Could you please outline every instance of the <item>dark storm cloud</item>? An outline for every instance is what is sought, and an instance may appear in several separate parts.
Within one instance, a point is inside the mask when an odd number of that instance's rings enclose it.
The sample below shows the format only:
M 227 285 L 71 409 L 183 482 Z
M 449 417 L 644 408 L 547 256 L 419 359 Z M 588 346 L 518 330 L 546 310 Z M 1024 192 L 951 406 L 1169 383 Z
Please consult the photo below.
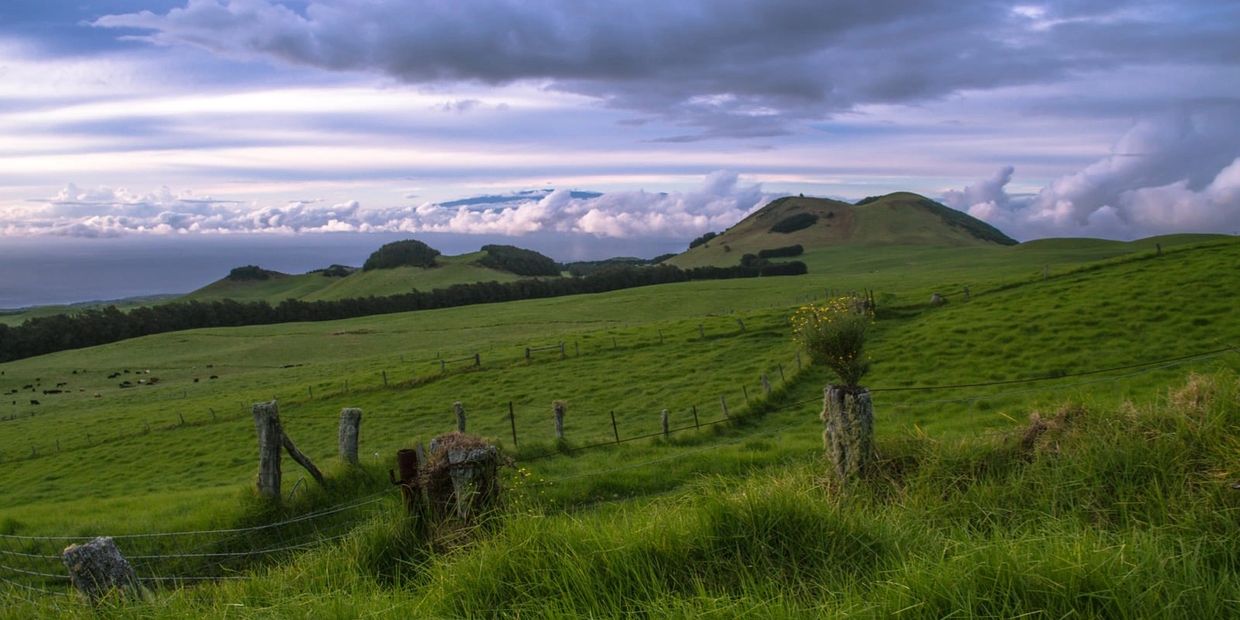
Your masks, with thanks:
M 1240 18 L 1240 7 L 1223 3 L 1132 4 L 1068 2 L 1038 7 L 996 3 L 870 1 L 733 0 L 599 3 L 487 0 L 465 3 L 381 0 L 281 4 L 267 0 L 192 0 L 178 9 L 107 15 L 93 22 L 162 45 L 188 44 L 235 57 L 272 59 L 331 70 L 379 72 L 415 84 L 470 82 L 501 84 L 519 81 L 545 81 L 550 89 L 594 97 L 614 107 L 683 125 L 687 130 L 664 140 L 682 142 L 714 137 L 756 137 L 786 134 L 792 121 L 828 116 L 863 104 L 920 102 L 967 90 L 1052 82 L 1075 73 L 1133 64 L 1234 63 L 1240 54 L 1240 39 L 1232 31 Z

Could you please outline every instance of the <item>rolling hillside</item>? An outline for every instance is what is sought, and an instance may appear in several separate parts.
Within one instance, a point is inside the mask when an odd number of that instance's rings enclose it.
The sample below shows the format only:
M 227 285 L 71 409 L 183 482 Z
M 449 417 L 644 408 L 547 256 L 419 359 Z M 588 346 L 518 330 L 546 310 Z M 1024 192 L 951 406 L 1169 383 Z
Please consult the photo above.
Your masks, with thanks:
M 224 278 L 186 295 L 183 300 L 212 300 L 228 298 L 239 301 L 266 301 L 275 305 L 285 299 L 291 298 L 309 301 L 334 300 L 405 293 L 413 289 L 428 290 L 466 283 L 495 281 L 502 282 L 516 280 L 522 277 L 510 272 L 483 266 L 477 263 L 487 254 L 481 251 L 457 256 L 441 256 L 437 258 L 437 266 L 431 268 L 403 267 L 364 271 L 359 269 L 346 276 L 329 277 L 317 272 L 296 275 L 276 274 L 265 280 L 234 280 Z
M 1234 545 L 1240 466 L 1235 449 L 1237 353 L 1240 328 L 1230 319 L 1239 286 L 1240 242 L 1185 238 L 1128 244 L 1110 245 L 1074 240 L 1013 248 L 990 244 L 953 248 L 907 246 L 880 257 L 867 246 L 836 246 L 835 272 L 804 277 L 689 282 L 586 295 L 321 322 L 183 331 L 0 364 L 0 391 L 16 390 L 0 435 L 1 536 L 117 534 L 248 527 L 299 515 L 332 514 L 316 543 L 300 544 L 307 532 L 275 528 L 242 546 L 211 538 L 119 539 L 149 555 L 263 552 L 217 583 L 183 582 L 104 610 L 104 617 L 517 617 L 652 617 L 1014 616 L 1087 609 L 1095 617 L 1137 617 L 1157 605 L 1166 617 L 1220 617 L 1238 597 Z M 883 476 L 845 494 L 823 481 L 821 393 L 830 376 L 814 365 L 799 371 L 786 320 L 793 307 L 826 288 L 873 287 L 883 302 L 868 346 Z M 503 482 L 511 502 L 485 526 L 437 544 L 414 535 L 386 475 L 394 452 L 453 427 L 452 402 L 465 402 L 471 431 L 496 439 L 516 461 Z M 278 398 L 286 431 L 330 476 L 324 490 L 309 481 L 279 509 L 261 506 L 250 495 L 255 465 L 251 402 Z M 56 538 L 39 548 L 9 540 L 6 581 L 63 593 Z M 94 617 L 81 601 L 0 586 L 0 617 Z M 346 469 L 336 460 L 338 412 L 354 405 L 364 410 L 361 469 Z M 219 561 L 189 555 L 172 561 L 146 558 L 138 568 L 143 578 L 213 575 Z M 556 444 L 550 422 L 550 401 L 568 400 L 567 443 Z M 1033 411 L 1061 425 L 1025 442 Z M 665 440 L 656 434 L 664 407 L 683 431 Z M 947 306 L 930 308 L 923 299 L 928 290 L 949 291 Z M 60 384 L 66 392 L 43 396 L 23 386 Z M 570 343 L 528 360 L 523 348 Z M 974 284 L 971 300 L 949 290 L 961 281 Z M 286 460 L 289 487 L 304 474 Z M 721 395 L 730 403 L 732 420 L 722 418 Z M 324 522 L 307 517 L 309 535 Z M 763 374 L 776 386 L 763 395 Z
M 1015 245 L 1016 241 L 990 225 L 916 194 L 900 192 L 861 201 L 855 205 L 824 198 L 784 197 L 773 201 L 707 242 L 667 261 L 671 264 L 683 267 L 736 264 L 741 255 L 767 249 L 800 244 L 808 251 L 840 245 L 941 246 Z

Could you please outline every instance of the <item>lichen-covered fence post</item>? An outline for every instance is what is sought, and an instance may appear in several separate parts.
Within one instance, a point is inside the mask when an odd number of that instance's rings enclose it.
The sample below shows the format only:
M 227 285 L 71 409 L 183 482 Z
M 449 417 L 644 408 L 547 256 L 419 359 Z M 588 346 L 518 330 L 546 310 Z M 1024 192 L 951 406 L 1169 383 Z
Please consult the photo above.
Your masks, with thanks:
M 772 390 L 771 384 L 766 373 L 762 373 L 761 378 L 761 384 L 765 395 L 769 396 Z
M 139 581 L 132 566 L 122 555 L 111 537 L 96 537 L 87 543 L 70 545 L 61 552 L 61 559 L 68 572 L 71 582 L 78 591 L 92 603 L 97 603 L 111 592 L 118 592 L 123 596 L 137 596 L 141 591 Z
M 556 437 L 559 441 L 564 439 L 564 419 L 566 411 L 566 401 L 558 400 L 552 403 L 554 416 Z
M 440 519 L 454 514 L 458 519 L 469 521 L 493 505 L 498 498 L 499 488 L 497 471 L 500 461 L 498 448 L 476 436 L 454 432 L 437 437 L 432 441 L 433 447 L 421 476 L 434 515 Z
M 257 433 L 259 452 L 259 464 L 257 478 L 257 490 L 261 496 L 272 499 L 280 498 L 281 476 L 281 465 L 282 431 L 278 416 L 278 409 L 274 400 L 270 402 L 254 404 L 252 410 Z
M 829 385 L 824 390 L 824 402 L 821 418 L 824 423 L 824 447 L 835 468 L 835 472 L 842 481 L 862 476 L 871 470 L 874 456 L 873 443 L 873 409 L 870 392 L 864 388 Z
M 340 413 L 338 435 L 338 446 L 340 458 L 346 463 L 352 465 L 357 465 L 359 461 L 358 457 L 360 426 L 362 415 L 362 410 L 357 408 L 343 408 Z
M 464 406 L 460 401 L 456 401 L 453 405 L 456 421 L 457 431 L 464 433 L 466 430 L 466 412 Z

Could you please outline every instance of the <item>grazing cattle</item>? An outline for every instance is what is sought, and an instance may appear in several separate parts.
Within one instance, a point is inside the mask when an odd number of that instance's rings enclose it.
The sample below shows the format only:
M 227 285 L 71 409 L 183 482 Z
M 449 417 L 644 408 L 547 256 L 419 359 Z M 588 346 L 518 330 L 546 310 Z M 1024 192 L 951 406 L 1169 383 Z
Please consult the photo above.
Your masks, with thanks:
M 129 381 L 125 381 L 117 385 L 123 389 L 133 387 L 133 384 Z
M 199 382 L 199 378 L 194 377 L 193 380 L 194 383 L 198 383 Z
M 96 392 L 93 396 L 95 398 L 101 398 L 102 395 L 100 393 Z
M 211 380 L 214 380 L 219 378 L 218 375 L 212 375 L 208 378 Z
M 158 377 L 151 377 L 151 378 L 147 380 L 147 383 L 151 385 L 157 384 L 160 380 Z
M 32 399 L 28 402 L 30 402 L 30 405 L 35 406 L 40 405 L 40 402 L 37 400 Z
M 58 382 L 55 387 L 58 388 L 66 387 L 67 386 L 67 382 Z
M 62 390 L 56 389 L 51 389 L 47 390 L 43 390 L 42 393 L 45 395 L 59 394 L 62 393 Z
M 31 384 L 27 384 L 22 387 L 22 389 L 33 389 L 33 385 Z

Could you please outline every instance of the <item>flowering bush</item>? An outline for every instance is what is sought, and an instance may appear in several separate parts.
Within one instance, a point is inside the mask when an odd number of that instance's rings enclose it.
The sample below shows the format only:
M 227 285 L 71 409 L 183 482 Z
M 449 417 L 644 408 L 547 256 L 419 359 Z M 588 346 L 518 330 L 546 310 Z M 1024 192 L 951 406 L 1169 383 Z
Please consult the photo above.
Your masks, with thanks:
M 868 369 L 868 363 L 861 358 L 866 331 L 873 320 L 873 312 L 862 298 L 847 296 L 835 298 L 824 303 L 803 306 L 794 313 L 791 320 L 794 340 L 808 352 L 812 361 L 823 364 L 833 371 L 846 386 L 855 387 Z

